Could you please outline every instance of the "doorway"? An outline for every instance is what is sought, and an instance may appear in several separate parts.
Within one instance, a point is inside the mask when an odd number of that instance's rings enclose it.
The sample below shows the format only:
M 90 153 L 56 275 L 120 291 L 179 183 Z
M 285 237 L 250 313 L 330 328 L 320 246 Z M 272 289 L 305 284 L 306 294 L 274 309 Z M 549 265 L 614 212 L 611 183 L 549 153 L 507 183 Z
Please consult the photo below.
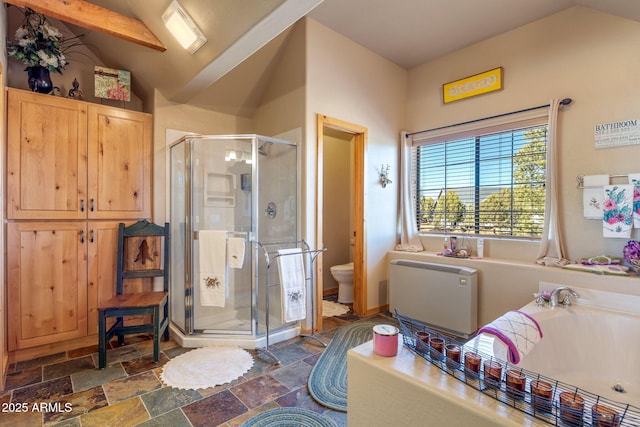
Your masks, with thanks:
M 366 303 L 367 287 L 365 269 L 366 264 L 364 218 L 364 158 L 366 150 L 367 136 L 367 128 L 319 114 L 317 118 L 317 155 L 316 204 L 317 208 L 316 223 L 316 240 L 318 247 L 325 247 L 324 240 L 324 211 L 325 201 L 323 196 L 325 179 L 324 172 L 324 144 L 325 136 L 340 134 L 344 134 L 348 136 L 347 140 L 352 144 L 352 161 L 350 167 L 353 176 L 349 181 L 351 187 L 350 192 L 352 202 L 351 206 L 344 207 L 352 211 L 350 228 L 353 241 L 353 258 L 354 268 L 353 275 L 354 291 L 353 310 L 356 315 L 366 315 Z M 320 254 L 316 264 L 316 292 L 314 296 L 316 302 L 315 307 L 320 307 L 315 314 L 316 333 L 322 330 L 322 316 L 321 303 L 323 298 L 325 269 L 323 265 L 323 254 Z

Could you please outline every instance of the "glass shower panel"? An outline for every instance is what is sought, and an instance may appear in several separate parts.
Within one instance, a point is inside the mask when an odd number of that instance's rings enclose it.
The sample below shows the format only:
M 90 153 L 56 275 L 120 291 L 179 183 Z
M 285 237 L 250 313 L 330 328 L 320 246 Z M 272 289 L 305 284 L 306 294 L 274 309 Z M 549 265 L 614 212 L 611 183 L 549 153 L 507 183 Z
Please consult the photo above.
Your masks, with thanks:
M 191 216 L 193 223 L 193 282 L 197 282 L 193 294 L 193 328 L 195 332 L 212 332 L 224 334 L 252 334 L 252 256 L 251 252 L 252 208 L 251 186 L 252 176 L 252 138 L 220 137 L 192 139 L 191 186 Z M 238 262 L 230 263 L 222 257 L 209 257 L 207 252 L 201 252 L 201 248 L 215 251 L 215 245 L 226 245 L 226 252 L 230 252 L 232 243 L 235 251 L 233 255 Z
M 258 137 L 257 146 L 257 178 L 256 182 L 257 190 L 257 240 L 263 244 L 286 242 L 294 242 L 298 239 L 297 202 L 298 197 L 297 150 L 295 145 Z M 269 292 L 269 329 L 274 330 L 284 325 L 282 317 L 281 286 L 270 286 L 267 290 L 264 260 L 260 259 L 259 268 L 261 278 L 258 282 L 258 333 L 266 333 L 266 303 L 265 292 Z M 279 284 L 277 261 L 270 269 L 269 284 Z
M 170 216 L 171 220 L 170 229 L 170 250 L 171 264 L 170 273 L 170 319 L 183 333 L 187 331 L 185 315 L 188 308 L 185 297 L 187 293 L 187 281 L 185 266 L 189 264 L 187 260 L 188 254 L 186 240 L 188 225 L 187 207 L 188 187 L 187 152 L 188 145 L 185 140 L 171 147 L 170 206 Z

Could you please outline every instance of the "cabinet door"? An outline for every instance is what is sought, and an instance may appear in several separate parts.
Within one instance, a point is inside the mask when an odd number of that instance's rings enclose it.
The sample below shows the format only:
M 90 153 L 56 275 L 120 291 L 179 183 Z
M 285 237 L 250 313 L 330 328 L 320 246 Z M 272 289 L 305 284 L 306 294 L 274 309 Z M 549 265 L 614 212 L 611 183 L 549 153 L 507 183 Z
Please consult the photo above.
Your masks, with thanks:
M 135 112 L 91 104 L 88 108 L 88 165 L 89 219 L 150 218 L 151 210 L 151 143 L 152 123 L 150 114 Z
M 86 177 L 86 104 L 67 99 L 18 90 L 8 89 L 7 153 L 7 218 L 12 219 L 77 219 L 86 218 L 85 206 L 87 186 Z
M 75 222 L 16 222 L 7 224 L 7 255 L 8 347 L 10 351 L 86 336 L 87 330 L 86 255 L 86 224 Z
M 97 309 L 101 303 L 116 295 L 116 273 L 118 221 L 89 221 L 88 226 L 88 277 L 87 288 L 88 298 L 87 302 L 88 330 L 89 335 L 98 334 L 98 320 Z

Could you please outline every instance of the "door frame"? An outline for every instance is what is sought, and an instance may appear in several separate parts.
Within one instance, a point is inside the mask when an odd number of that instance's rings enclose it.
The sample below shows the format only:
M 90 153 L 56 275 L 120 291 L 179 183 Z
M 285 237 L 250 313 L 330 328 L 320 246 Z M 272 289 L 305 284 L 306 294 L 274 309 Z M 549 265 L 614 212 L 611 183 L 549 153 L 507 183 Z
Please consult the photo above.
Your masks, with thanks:
M 353 310 L 356 315 L 365 315 L 367 308 L 367 278 L 365 273 L 366 259 L 365 243 L 366 237 L 364 215 L 364 167 L 368 133 L 367 128 L 362 126 L 326 116 L 321 114 L 317 114 L 316 137 L 316 237 L 317 247 L 323 248 L 323 169 L 324 159 L 323 152 L 324 144 L 323 140 L 324 128 L 329 128 L 353 135 L 354 151 L 354 162 L 353 166 L 354 180 L 353 197 L 354 249 L 353 253 L 354 269 L 353 277 L 354 287 L 354 297 Z M 315 321 L 316 332 L 322 331 L 322 313 L 321 304 L 323 297 L 323 275 L 322 254 L 321 252 L 315 265 L 316 289 L 314 297 L 317 302 L 316 306 Z

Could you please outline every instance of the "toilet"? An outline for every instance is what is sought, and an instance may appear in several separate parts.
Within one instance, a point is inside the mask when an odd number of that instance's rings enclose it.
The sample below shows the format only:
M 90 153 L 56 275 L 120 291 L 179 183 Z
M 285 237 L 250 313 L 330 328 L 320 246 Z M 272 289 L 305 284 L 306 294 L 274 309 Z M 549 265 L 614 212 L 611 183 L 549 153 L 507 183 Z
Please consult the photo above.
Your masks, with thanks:
M 338 303 L 353 303 L 354 292 L 353 283 L 353 269 L 354 265 L 351 261 L 350 263 L 333 266 L 330 269 L 333 278 L 337 281 L 339 286 L 338 291 Z

